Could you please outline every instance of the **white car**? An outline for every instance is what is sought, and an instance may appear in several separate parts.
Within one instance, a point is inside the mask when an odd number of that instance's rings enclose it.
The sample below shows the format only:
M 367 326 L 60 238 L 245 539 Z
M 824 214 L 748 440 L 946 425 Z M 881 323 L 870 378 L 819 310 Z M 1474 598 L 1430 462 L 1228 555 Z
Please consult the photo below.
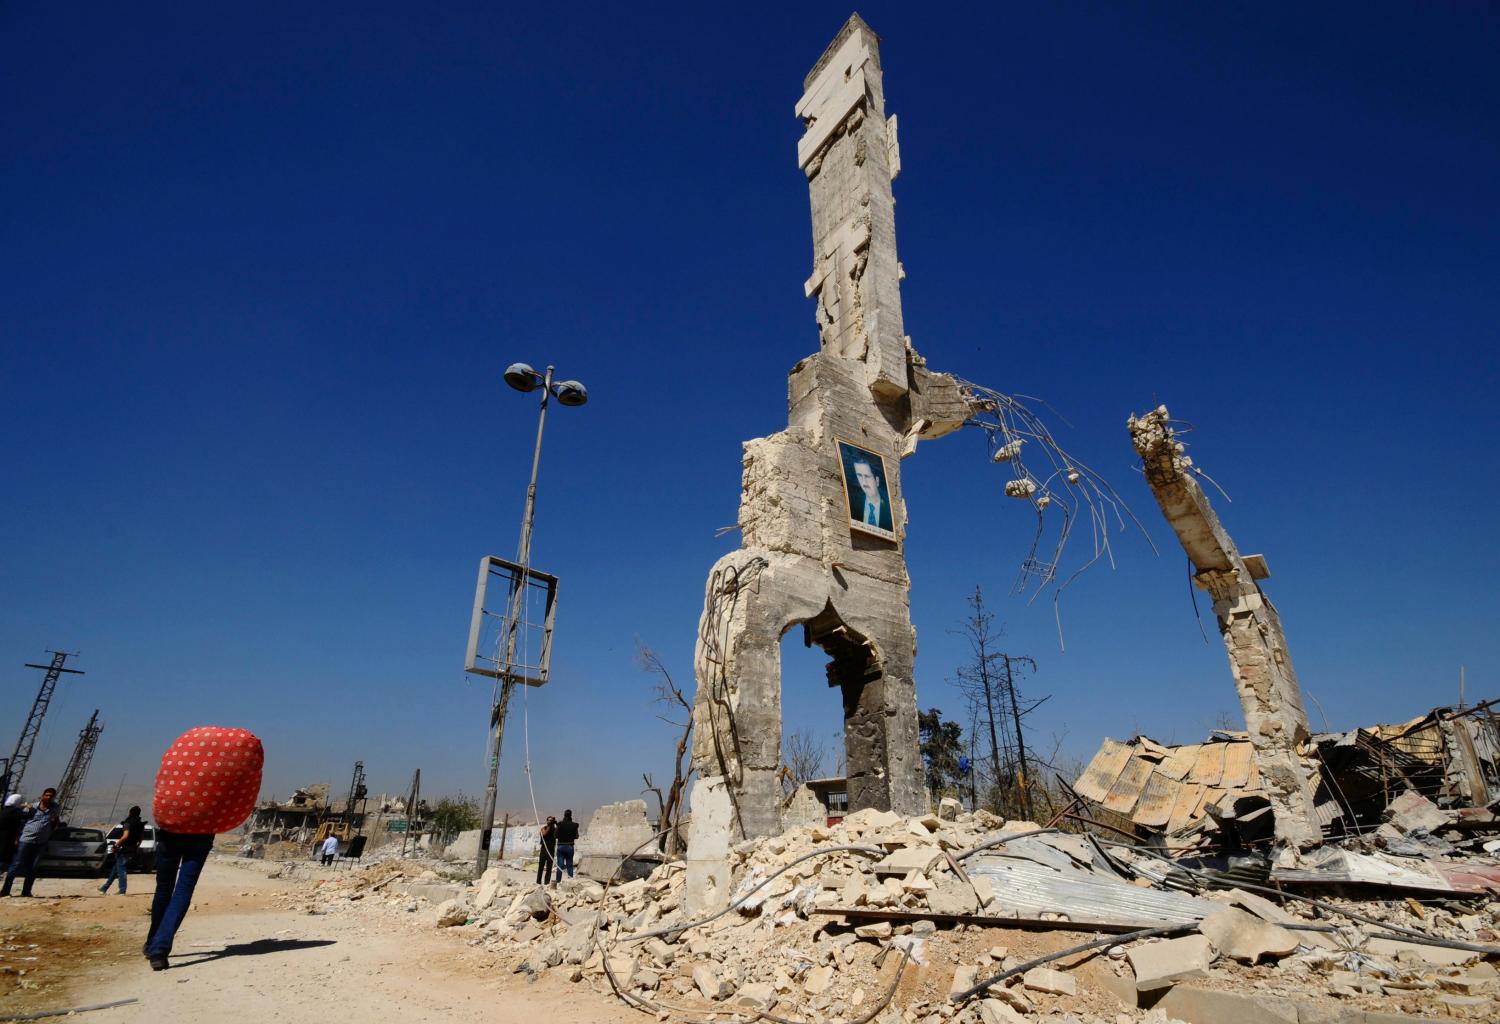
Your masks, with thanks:
M 155 829 L 148 824 L 144 826 L 142 839 L 130 856 L 127 866 L 127 871 L 148 872 L 155 870 Z M 112 866 L 116 843 L 124 832 L 123 826 L 118 825 L 111 829 L 107 836 L 108 858 L 106 869 Z

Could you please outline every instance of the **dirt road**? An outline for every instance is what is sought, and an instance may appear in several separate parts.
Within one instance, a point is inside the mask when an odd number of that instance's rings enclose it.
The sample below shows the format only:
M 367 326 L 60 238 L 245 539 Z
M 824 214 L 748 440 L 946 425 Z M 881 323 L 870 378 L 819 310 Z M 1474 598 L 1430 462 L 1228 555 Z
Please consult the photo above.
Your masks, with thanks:
M 402 1022 L 528 1024 L 553 1018 L 586 1024 L 649 1020 L 583 985 L 549 977 L 528 985 L 526 977 L 495 969 L 496 957 L 452 931 L 436 931 L 423 914 L 406 921 L 364 912 L 356 902 L 327 915 L 282 909 L 277 896 L 309 883 L 269 880 L 266 863 L 214 858 L 206 869 L 166 972 L 151 972 L 141 953 L 153 884 L 151 876 L 132 876 L 130 895 L 99 896 L 97 879 L 41 879 L 36 886 L 42 898 L 0 900 L 0 1020 L 15 1014 L 136 999 L 132 1004 L 88 1013 L 79 1019 L 90 1024 L 243 1020 L 337 1024 L 399 1018 Z

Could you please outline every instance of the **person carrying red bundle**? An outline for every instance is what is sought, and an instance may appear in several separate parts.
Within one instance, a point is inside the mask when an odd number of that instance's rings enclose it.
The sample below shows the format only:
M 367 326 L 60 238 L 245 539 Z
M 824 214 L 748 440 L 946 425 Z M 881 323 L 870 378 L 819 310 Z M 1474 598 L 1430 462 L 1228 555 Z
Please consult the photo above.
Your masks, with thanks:
M 156 821 L 156 890 L 152 904 L 150 929 L 143 951 L 153 970 L 165 970 L 177 930 L 191 905 L 192 896 L 217 833 L 232 831 L 249 816 L 259 791 L 264 755 L 260 740 L 246 730 L 202 726 L 188 731 L 177 739 L 164 755 L 157 779 L 153 810 Z

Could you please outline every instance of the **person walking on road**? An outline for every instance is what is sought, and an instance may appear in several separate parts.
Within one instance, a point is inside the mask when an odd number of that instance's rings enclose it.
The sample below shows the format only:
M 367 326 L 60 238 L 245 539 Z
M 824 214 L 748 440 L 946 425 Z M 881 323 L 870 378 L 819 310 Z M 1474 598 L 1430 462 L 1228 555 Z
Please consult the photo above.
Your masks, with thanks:
M 21 896 L 31 897 L 36 871 L 36 865 L 48 841 L 60 822 L 55 789 L 49 788 L 44 790 L 38 803 L 22 827 L 17 848 L 0 891 L 0 897 L 9 897 L 16 874 L 23 874 L 24 878 Z
M 550 879 L 557 847 L 557 823 L 555 817 L 548 815 L 540 833 L 540 840 L 539 861 L 537 873 L 537 885 L 546 885 Z
M 331 865 L 337 856 L 339 839 L 336 836 L 330 833 L 321 846 L 322 865 L 327 866 Z
M 575 846 L 579 833 L 579 828 L 572 816 L 572 811 L 569 809 L 564 812 L 563 820 L 556 826 L 556 874 L 552 884 L 554 888 L 561 880 L 565 869 L 570 879 L 574 877 L 574 856 Z
M 127 874 L 129 862 L 143 839 L 144 823 L 141 818 L 141 807 L 132 805 L 125 820 L 121 822 L 122 834 L 116 842 L 114 850 L 114 860 L 108 877 L 100 889 L 101 894 L 107 894 L 112 883 L 118 878 L 120 895 L 125 895 L 127 890 Z
M 166 969 L 175 934 L 192 903 L 192 896 L 213 844 L 214 834 L 185 834 L 164 832 L 159 827 L 156 832 L 156 889 L 152 903 L 150 930 L 143 950 L 152 969 L 158 971 Z
M 246 729 L 200 725 L 178 736 L 163 755 L 155 786 L 153 805 L 156 869 L 156 887 L 151 906 L 150 925 L 143 952 L 153 972 L 167 969 L 175 937 L 192 905 L 194 891 L 213 849 L 216 834 L 230 832 L 243 824 L 253 811 L 261 784 L 265 753 L 260 739 Z

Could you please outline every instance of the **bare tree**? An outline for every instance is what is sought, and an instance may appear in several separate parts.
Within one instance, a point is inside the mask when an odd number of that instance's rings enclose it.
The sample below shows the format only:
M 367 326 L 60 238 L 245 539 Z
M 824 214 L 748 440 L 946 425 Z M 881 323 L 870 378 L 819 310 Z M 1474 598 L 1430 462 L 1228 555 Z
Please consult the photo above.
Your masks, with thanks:
M 641 793 L 650 793 L 656 796 L 658 804 L 658 819 L 661 820 L 661 813 L 665 806 L 665 800 L 662 791 L 654 782 L 650 773 L 643 773 L 644 788 Z
M 666 833 L 662 846 L 663 851 L 671 857 L 681 852 L 679 827 L 685 802 L 686 787 L 693 771 L 690 760 L 685 766 L 693 727 L 692 703 L 675 683 L 667 669 L 655 652 L 638 641 L 637 661 L 643 670 L 655 676 L 655 701 L 668 709 L 666 713 L 655 716 L 660 720 L 681 729 L 675 748 L 673 779 L 664 797 L 648 775 L 643 775 L 647 790 L 655 793 L 658 800 L 658 831 Z
M 806 729 L 798 729 L 786 738 L 783 751 L 783 761 L 787 770 L 792 789 L 812 779 L 821 777 L 826 756 L 826 748 Z
M 1000 813 L 1013 810 L 1031 818 L 1033 811 L 1030 791 L 1032 758 L 1027 754 L 1024 718 L 1048 699 L 1025 700 L 1016 683 L 1021 672 L 1037 670 L 1035 660 L 1027 656 L 1015 656 L 999 650 L 1000 628 L 995 625 L 993 614 L 985 609 L 981 588 L 977 587 L 968 602 L 973 610 L 958 633 L 969 642 L 972 660 L 957 670 L 958 685 L 970 701 L 976 726 L 985 730 L 989 748 L 987 801 L 990 810 Z

